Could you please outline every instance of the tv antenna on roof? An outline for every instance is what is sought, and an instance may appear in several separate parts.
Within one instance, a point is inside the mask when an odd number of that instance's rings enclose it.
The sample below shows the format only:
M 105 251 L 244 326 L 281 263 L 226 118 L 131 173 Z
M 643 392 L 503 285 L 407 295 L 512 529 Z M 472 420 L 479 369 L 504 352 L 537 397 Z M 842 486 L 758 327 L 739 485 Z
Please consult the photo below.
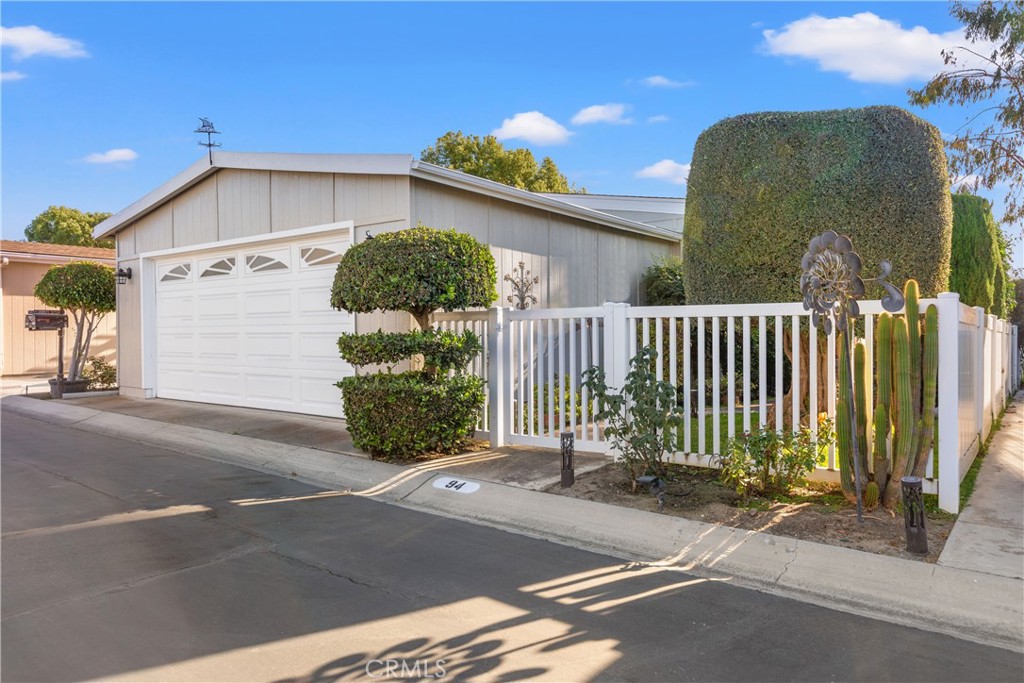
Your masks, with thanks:
M 212 148 L 221 146 L 221 144 L 212 142 L 212 134 L 220 134 L 220 132 L 216 130 L 214 125 L 208 118 L 198 117 L 202 125 L 193 132 L 198 133 L 205 133 L 207 136 L 207 142 L 198 141 L 198 145 L 208 148 L 210 165 L 212 166 Z

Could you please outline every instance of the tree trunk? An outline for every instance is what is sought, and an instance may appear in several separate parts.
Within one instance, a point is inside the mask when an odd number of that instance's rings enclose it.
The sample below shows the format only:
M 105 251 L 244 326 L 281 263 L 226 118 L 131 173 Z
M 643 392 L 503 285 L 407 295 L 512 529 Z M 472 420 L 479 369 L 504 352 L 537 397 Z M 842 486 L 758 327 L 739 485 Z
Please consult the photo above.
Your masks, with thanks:
M 775 409 L 783 409 L 783 426 L 791 431 L 800 427 L 792 425 L 792 413 L 793 391 L 797 390 L 800 397 L 800 406 L 801 424 L 808 426 L 812 424 L 811 420 L 817 420 L 817 415 L 810 416 L 810 360 L 811 332 L 813 332 L 816 343 L 817 361 L 817 409 L 818 413 L 827 411 L 828 391 L 827 338 L 818 334 L 816 329 L 801 330 L 799 345 L 799 386 L 794 386 L 792 382 L 789 390 L 769 413 L 769 425 L 775 424 Z M 792 367 L 792 330 L 788 327 L 783 330 L 783 350 Z

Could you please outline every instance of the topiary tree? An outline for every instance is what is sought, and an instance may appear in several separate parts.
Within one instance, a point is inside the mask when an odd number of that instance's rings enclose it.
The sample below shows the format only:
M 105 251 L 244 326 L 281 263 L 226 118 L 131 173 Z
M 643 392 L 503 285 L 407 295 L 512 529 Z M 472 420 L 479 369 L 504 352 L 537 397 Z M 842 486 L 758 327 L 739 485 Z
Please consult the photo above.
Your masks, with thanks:
M 799 302 L 800 255 L 813 236 L 829 229 L 850 236 L 859 247 L 864 264 L 876 264 L 887 258 L 893 265 L 892 280 L 918 279 L 923 296 L 933 296 L 948 288 L 952 211 L 943 139 L 935 127 L 895 106 L 812 112 L 774 112 L 743 115 L 723 120 L 701 133 L 695 145 L 688 182 L 683 252 L 687 304 Z M 802 340 L 801 363 L 809 363 L 809 336 Z M 808 370 L 801 371 L 801 395 L 807 395 Z M 790 354 L 791 342 L 784 340 L 785 353 Z M 824 363 L 822 342 L 818 354 Z
M 960 294 L 960 300 L 967 305 L 983 307 L 988 313 L 996 313 L 995 307 L 1002 308 L 1002 302 L 1005 276 L 1002 272 L 1003 266 L 999 245 L 999 234 L 991 209 L 991 204 L 985 199 L 970 194 L 958 193 L 952 196 L 953 216 L 952 248 L 951 252 L 949 290 Z M 997 294 L 997 279 L 999 290 Z
M 357 447 L 374 455 L 405 458 L 429 451 L 450 452 L 471 435 L 484 402 L 483 379 L 463 373 L 466 366 L 481 350 L 480 340 L 469 330 L 461 334 L 431 329 L 430 316 L 435 311 L 489 306 L 497 299 L 495 263 L 489 249 L 470 236 L 452 230 L 443 231 L 422 227 L 380 235 L 349 249 L 338 266 L 331 294 L 332 307 L 356 313 L 383 310 L 407 311 L 415 318 L 421 329 L 406 333 L 379 333 L 340 336 L 339 349 L 343 358 L 355 366 L 388 365 L 387 372 L 345 378 L 336 384 L 342 389 L 347 425 Z M 393 373 L 393 364 L 415 357 L 424 358 L 425 369 Z
M 75 331 L 68 374 L 68 381 L 81 380 L 93 335 L 103 317 L 116 309 L 116 280 L 113 268 L 95 262 L 77 261 L 50 268 L 36 285 L 34 295 L 46 305 L 63 309 L 70 315 Z

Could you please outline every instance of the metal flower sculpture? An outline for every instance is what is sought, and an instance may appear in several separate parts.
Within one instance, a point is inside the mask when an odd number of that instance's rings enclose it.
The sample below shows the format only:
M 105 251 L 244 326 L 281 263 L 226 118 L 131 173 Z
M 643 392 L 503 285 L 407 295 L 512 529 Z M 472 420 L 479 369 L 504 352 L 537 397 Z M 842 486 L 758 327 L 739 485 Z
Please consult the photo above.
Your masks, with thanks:
M 530 304 L 536 305 L 537 301 L 537 297 L 532 294 L 533 286 L 539 283 L 539 276 L 531 276 L 530 271 L 526 269 L 524 262 L 520 261 L 518 264 L 518 270 L 513 271 L 514 274 L 506 274 L 503 279 L 511 284 L 513 290 L 513 294 L 507 297 L 508 303 L 514 303 L 517 310 L 526 310 Z
M 803 273 L 799 282 L 805 310 L 812 310 L 812 322 L 815 327 L 822 326 L 827 336 L 835 329 L 843 333 L 843 342 L 846 346 L 846 374 L 848 396 L 853 396 L 853 336 L 852 331 L 853 321 L 861 314 L 857 300 L 865 294 L 865 281 L 875 282 L 885 290 L 886 294 L 881 300 L 884 310 L 897 313 L 904 305 L 903 293 L 885 280 L 892 271 L 890 261 L 884 260 L 880 263 L 878 276 L 866 279 L 861 276 L 862 262 L 849 237 L 828 230 L 811 240 L 801 262 Z M 859 449 L 856 429 L 852 429 L 851 439 L 858 521 L 863 522 L 863 510 Z M 857 425 L 855 400 L 847 401 L 849 425 Z

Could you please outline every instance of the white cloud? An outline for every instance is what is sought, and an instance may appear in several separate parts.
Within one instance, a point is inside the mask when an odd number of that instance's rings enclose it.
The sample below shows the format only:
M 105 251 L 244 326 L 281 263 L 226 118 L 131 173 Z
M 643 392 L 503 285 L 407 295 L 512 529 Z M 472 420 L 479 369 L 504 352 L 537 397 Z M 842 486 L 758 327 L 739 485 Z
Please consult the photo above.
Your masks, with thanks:
M 581 110 L 572 118 L 571 123 L 574 125 L 582 125 L 594 123 L 627 124 L 634 122 L 631 118 L 623 118 L 628 106 L 623 104 L 609 103 L 601 105 L 592 105 Z
M 980 176 L 976 174 L 967 174 L 966 176 L 960 177 L 953 177 L 951 180 L 951 190 L 955 191 L 962 187 L 965 187 L 973 191 L 975 187 L 980 181 Z
M 669 159 L 664 159 L 641 170 L 636 173 L 636 177 L 643 178 L 650 178 L 664 180 L 676 184 L 685 184 L 691 167 L 690 164 L 681 164 Z
M 500 140 L 519 139 L 538 145 L 556 145 L 566 143 L 572 134 L 562 125 L 538 111 L 516 113 L 512 118 L 504 119 L 501 127 L 494 130 L 491 134 Z
M 765 52 L 772 55 L 816 60 L 821 70 L 839 72 L 858 82 L 895 84 L 914 79 L 928 80 L 944 68 L 941 50 L 965 44 L 963 31 L 958 29 L 942 33 L 933 33 L 920 25 L 906 30 L 898 22 L 883 19 L 868 11 L 851 16 L 831 18 L 812 15 L 786 25 L 782 30 L 763 30 Z M 974 44 L 984 50 L 987 46 Z
M 670 121 L 670 117 L 666 115 L 655 115 L 648 118 L 647 122 L 651 124 L 664 123 Z
M 690 81 L 679 81 L 673 80 L 661 75 L 654 75 L 643 79 L 641 82 L 648 87 L 675 88 L 690 86 L 694 85 L 694 82 Z
M 27 78 L 26 74 L 16 71 L 4 71 L 0 73 L 0 81 L 13 81 L 22 80 Z
M 83 161 L 96 164 L 109 164 L 130 162 L 138 158 L 138 154 L 134 150 L 127 148 L 117 148 L 100 153 L 92 153 L 85 157 Z
M 19 60 L 38 55 L 66 58 L 87 57 L 88 53 L 81 42 L 61 36 L 42 29 L 36 25 L 15 27 L 0 27 L 0 45 L 13 50 L 13 59 Z

